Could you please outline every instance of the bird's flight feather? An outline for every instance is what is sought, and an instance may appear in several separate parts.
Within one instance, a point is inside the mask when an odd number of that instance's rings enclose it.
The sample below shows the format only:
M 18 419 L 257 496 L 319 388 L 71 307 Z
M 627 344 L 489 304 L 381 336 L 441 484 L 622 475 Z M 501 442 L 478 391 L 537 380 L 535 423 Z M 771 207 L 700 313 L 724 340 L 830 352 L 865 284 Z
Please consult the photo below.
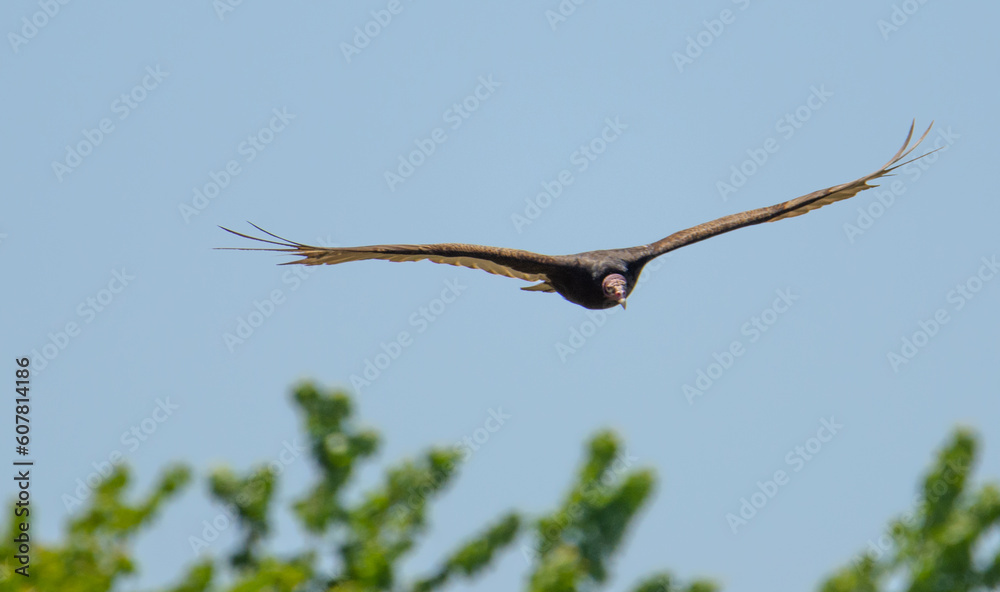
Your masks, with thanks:
M 276 241 L 251 236 L 222 227 L 226 231 L 245 238 L 276 245 L 282 248 L 244 248 L 239 250 L 258 250 L 283 252 L 303 257 L 285 264 L 323 265 L 374 259 L 398 262 L 428 260 L 433 262 L 483 270 L 489 273 L 529 281 L 543 281 L 547 279 L 546 272 L 559 262 L 553 257 L 522 250 L 458 243 L 411 245 L 379 245 L 360 247 L 338 248 L 315 247 L 284 239 L 252 224 L 257 229 L 277 239 Z
M 798 216 L 831 203 L 849 198 L 866 189 L 874 187 L 870 182 L 884 176 L 917 158 L 902 163 L 928 135 L 930 128 L 911 146 L 914 128 L 912 124 L 906 140 L 896 154 L 880 169 L 856 180 L 824 189 L 775 205 L 726 216 L 670 235 L 654 243 L 609 251 L 599 251 L 567 256 L 550 256 L 522 250 L 458 243 L 407 245 L 379 245 L 359 247 L 316 247 L 287 240 L 253 225 L 257 229 L 276 240 L 254 237 L 225 228 L 229 232 L 238 236 L 269 244 L 273 247 L 235 249 L 274 251 L 296 255 L 302 258 L 285 264 L 323 265 L 374 259 L 400 262 L 422 260 L 483 270 L 492 274 L 541 283 L 522 289 L 531 291 L 558 292 L 575 302 L 567 293 L 567 278 L 577 273 L 589 277 L 608 273 L 603 269 L 611 264 L 636 266 L 636 276 L 646 262 L 668 252 L 738 228 Z
M 901 148 L 885 165 L 875 172 L 850 182 L 820 190 L 779 204 L 722 217 L 706 223 L 674 233 L 661 240 L 646 246 L 644 254 L 649 260 L 673 250 L 743 227 L 798 216 L 832 203 L 852 197 L 862 191 L 875 186 L 867 183 L 876 179 L 892 174 L 892 171 L 913 161 L 899 162 L 904 159 L 924 141 L 934 122 L 911 147 L 910 144 L 914 130 L 914 121 Z

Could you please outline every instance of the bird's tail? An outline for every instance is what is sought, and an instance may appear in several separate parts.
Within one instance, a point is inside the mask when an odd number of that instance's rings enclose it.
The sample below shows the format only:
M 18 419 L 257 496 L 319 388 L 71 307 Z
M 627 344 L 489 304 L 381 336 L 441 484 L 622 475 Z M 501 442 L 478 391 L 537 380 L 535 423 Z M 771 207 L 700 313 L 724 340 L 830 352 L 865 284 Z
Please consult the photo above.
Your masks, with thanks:
M 556 291 L 554 287 L 548 282 L 544 282 L 526 287 L 520 288 L 525 291 L 533 291 L 552 292 Z

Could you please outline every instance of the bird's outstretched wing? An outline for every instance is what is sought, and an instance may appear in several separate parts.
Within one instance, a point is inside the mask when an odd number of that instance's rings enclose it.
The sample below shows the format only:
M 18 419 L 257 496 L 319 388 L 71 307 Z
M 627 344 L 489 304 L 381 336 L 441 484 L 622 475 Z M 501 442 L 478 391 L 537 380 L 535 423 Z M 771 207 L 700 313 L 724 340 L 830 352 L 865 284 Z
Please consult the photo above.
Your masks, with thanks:
M 489 273 L 529 281 L 547 281 L 549 272 L 559 268 L 559 260 L 554 257 L 521 250 L 457 243 L 414 245 L 382 245 L 339 248 L 316 247 L 287 240 L 271 233 L 251 223 L 258 230 L 277 240 L 254 237 L 222 227 L 219 227 L 237 236 L 277 246 L 261 248 L 227 248 L 233 250 L 253 250 L 281 252 L 303 257 L 283 264 L 323 265 L 375 259 L 398 262 L 428 260 L 433 262 L 483 270 Z
M 903 145 L 895 155 L 879 170 L 853 181 L 814 192 L 773 206 L 756 209 L 723 217 L 673 234 L 652 244 L 636 248 L 639 259 L 648 260 L 684 246 L 743 227 L 801 215 L 834 202 L 847 199 L 866 189 L 877 186 L 868 183 L 878 178 L 891 175 L 894 170 L 928 154 L 901 163 L 925 139 L 934 122 L 911 147 L 915 122 L 913 123 Z

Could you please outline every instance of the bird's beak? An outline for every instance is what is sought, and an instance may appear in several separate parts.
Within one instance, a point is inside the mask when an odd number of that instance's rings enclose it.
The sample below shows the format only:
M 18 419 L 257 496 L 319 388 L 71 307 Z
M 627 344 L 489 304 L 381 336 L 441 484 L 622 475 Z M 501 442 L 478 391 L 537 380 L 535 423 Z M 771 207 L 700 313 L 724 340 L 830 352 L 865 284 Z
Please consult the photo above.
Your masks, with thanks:
M 626 301 L 627 295 L 624 286 L 620 285 L 614 287 L 614 295 L 616 303 L 622 306 L 624 310 L 626 307 Z

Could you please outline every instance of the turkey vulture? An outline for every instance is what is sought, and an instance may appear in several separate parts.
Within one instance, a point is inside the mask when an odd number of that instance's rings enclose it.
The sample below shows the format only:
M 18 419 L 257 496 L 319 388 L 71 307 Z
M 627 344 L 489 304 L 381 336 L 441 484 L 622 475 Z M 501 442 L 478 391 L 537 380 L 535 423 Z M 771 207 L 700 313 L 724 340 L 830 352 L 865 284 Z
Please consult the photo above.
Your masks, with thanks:
M 726 216 L 670 235 L 654 243 L 629 248 L 593 251 L 570 255 L 552 256 L 522 250 L 456 243 L 413 245 L 385 245 L 339 248 L 314 247 L 284 239 L 252 224 L 256 228 L 276 240 L 253 237 L 222 227 L 226 231 L 245 238 L 274 245 L 281 248 L 236 248 L 236 250 L 256 250 L 286 252 L 303 258 L 283 264 L 322 265 L 374 259 L 400 262 L 424 260 L 482 270 L 490 273 L 539 283 L 521 289 L 530 291 L 557 292 L 569 301 L 589 309 L 606 309 L 620 304 L 623 308 L 645 264 L 657 257 L 673 250 L 739 228 L 801 215 L 831 203 L 849 198 L 870 187 L 869 183 L 912 161 L 902 162 L 926 137 L 931 127 L 910 147 L 914 129 L 913 124 L 901 149 L 879 170 L 853 181 L 821 190 L 775 205 Z

